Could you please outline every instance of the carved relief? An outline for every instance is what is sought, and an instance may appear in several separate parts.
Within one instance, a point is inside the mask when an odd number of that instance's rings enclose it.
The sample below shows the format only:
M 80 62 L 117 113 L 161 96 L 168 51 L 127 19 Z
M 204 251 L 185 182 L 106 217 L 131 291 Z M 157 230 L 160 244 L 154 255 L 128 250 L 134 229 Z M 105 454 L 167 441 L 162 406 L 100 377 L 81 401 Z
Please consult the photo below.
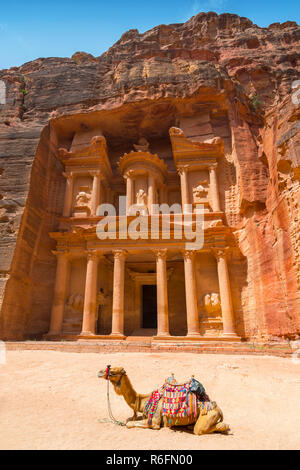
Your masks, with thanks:
M 205 181 L 201 181 L 198 186 L 193 188 L 193 195 L 194 203 L 198 203 L 203 202 L 203 198 L 205 198 L 206 200 L 208 193 L 208 183 L 206 179 Z
M 203 296 L 202 303 L 202 312 L 200 318 L 202 333 L 206 336 L 218 336 L 223 330 L 223 325 L 221 309 L 221 304 L 220 297 L 219 293 L 212 292 L 214 293 L 208 293 Z
M 88 186 L 80 186 L 78 189 L 78 194 L 76 195 L 75 202 L 74 210 L 75 216 L 78 215 L 86 216 L 90 215 L 91 209 L 91 195 L 90 190 Z
M 70 312 L 68 313 L 83 313 L 84 299 L 82 295 L 80 294 L 74 294 L 70 295 L 66 303 L 66 310 Z
M 107 304 L 107 297 L 104 293 L 102 289 L 101 289 L 97 295 L 97 306 L 103 307 L 104 306 Z
M 208 293 L 204 295 L 203 300 L 204 309 L 208 315 L 215 315 L 221 313 L 221 306 L 220 297 L 219 293 Z
M 141 137 L 138 142 L 138 144 L 134 144 L 134 148 L 136 151 L 143 152 L 148 152 L 150 147 L 149 143 L 146 138 L 142 137 Z
M 140 205 L 144 207 L 147 205 L 147 196 L 146 192 L 142 189 L 140 189 L 137 193 L 136 195 L 137 205 Z

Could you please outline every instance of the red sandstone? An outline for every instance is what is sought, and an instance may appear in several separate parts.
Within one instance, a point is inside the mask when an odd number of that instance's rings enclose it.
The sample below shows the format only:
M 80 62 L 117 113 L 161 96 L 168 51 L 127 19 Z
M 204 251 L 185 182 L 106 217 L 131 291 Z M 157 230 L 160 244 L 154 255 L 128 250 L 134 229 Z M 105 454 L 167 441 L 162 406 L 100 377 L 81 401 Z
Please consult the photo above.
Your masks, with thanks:
M 191 145 L 220 137 L 224 145 L 218 158 L 218 199 L 214 190 L 215 174 L 210 174 L 211 213 L 223 212 L 222 230 L 218 225 L 211 232 L 222 232 L 225 246 L 230 248 L 228 267 L 221 265 L 208 253 L 199 254 L 195 264 L 198 273 L 196 287 L 190 282 L 188 292 L 195 289 L 196 302 L 189 304 L 188 325 L 184 314 L 179 318 L 177 309 L 186 312 L 183 267 L 175 271 L 169 284 L 172 295 L 168 303 L 171 331 L 176 336 L 199 330 L 195 313 L 201 313 L 201 298 L 208 293 L 220 293 L 223 298 L 222 319 L 238 336 L 246 339 L 267 340 L 285 337 L 296 338 L 300 329 L 299 169 L 300 165 L 299 132 L 300 106 L 292 102 L 293 82 L 299 80 L 300 28 L 294 21 L 261 28 L 235 15 L 198 14 L 184 24 L 159 26 L 143 34 L 134 29 L 125 33 L 117 43 L 99 58 L 79 52 L 70 59 L 39 59 L 19 67 L 0 71 L 0 77 L 7 85 L 7 104 L 0 107 L 0 261 L 0 297 L 1 301 L 0 338 L 8 339 L 40 338 L 49 331 L 56 271 L 55 242 L 48 234 L 60 231 L 66 203 L 63 159 L 87 147 L 91 151 L 105 144 L 94 136 L 104 136 L 111 169 L 107 174 L 115 195 L 125 194 L 129 187 L 121 177 L 117 165 L 123 155 L 132 151 L 142 136 L 150 142 L 151 154 L 157 154 L 173 173 L 177 167 L 176 146 L 168 134 L 171 128 L 181 128 Z M 102 333 L 110 334 L 112 325 L 112 293 L 113 271 L 108 259 L 107 278 L 101 280 L 109 299 L 104 309 Z M 185 196 L 185 175 L 167 179 L 171 202 Z M 137 306 L 128 308 L 125 301 L 125 335 L 130 335 L 136 327 L 134 319 Z M 86 260 L 77 268 L 82 273 L 81 290 L 93 298 L 93 288 L 84 291 Z M 223 294 L 217 283 L 217 271 L 228 284 Z M 160 324 L 162 333 L 169 333 L 162 314 Z M 121 323 L 116 320 L 114 333 L 123 333 Z M 195 268 L 185 261 L 185 272 L 192 273 Z M 166 301 L 161 294 L 161 312 L 166 310 Z M 133 290 L 133 280 L 128 273 L 127 285 Z M 161 279 L 165 280 L 165 268 L 160 266 Z M 97 194 L 98 182 L 95 178 L 93 194 Z M 114 310 L 122 309 L 122 298 Z M 93 216 L 95 199 L 89 208 Z M 122 277 L 122 266 L 115 276 Z M 154 257 L 148 270 L 152 272 Z M 90 262 L 90 272 L 96 267 Z

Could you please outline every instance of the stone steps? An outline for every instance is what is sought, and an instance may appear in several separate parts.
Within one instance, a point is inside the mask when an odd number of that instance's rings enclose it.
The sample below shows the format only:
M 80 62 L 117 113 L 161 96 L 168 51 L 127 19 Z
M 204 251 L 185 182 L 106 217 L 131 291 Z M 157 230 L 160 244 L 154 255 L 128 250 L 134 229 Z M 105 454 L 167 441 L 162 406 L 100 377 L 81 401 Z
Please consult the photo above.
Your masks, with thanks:
M 287 343 L 250 343 L 246 342 L 242 343 L 204 343 L 196 345 L 194 344 L 183 344 L 176 346 L 170 344 L 160 345 L 151 344 L 148 338 L 139 337 L 136 341 L 102 339 L 88 340 L 81 340 L 75 335 L 69 335 L 69 341 L 64 340 L 58 341 L 25 341 L 15 342 L 9 341 L 5 343 L 7 351 L 20 350 L 51 350 L 63 352 L 92 353 L 96 353 L 119 352 L 123 353 L 130 352 L 139 352 L 156 353 L 171 352 L 172 354 L 184 352 L 203 354 L 257 355 L 264 355 L 284 357 L 292 357 L 293 351 Z

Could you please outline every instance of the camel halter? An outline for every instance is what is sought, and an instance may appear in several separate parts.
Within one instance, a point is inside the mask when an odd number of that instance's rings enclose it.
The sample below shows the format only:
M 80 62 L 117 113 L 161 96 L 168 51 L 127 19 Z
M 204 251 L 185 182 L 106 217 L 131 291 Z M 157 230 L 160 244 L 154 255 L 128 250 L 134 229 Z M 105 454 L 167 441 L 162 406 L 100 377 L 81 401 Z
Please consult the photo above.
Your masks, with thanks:
M 110 373 L 111 366 L 109 365 L 106 367 L 105 378 L 107 381 L 107 399 L 108 411 L 110 419 L 109 420 L 105 419 L 99 421 L 105 423 L 109 422 L 121 426 L 126 426 L 126 423 L 124 423 L 120 421 L 115 419 L 112 412 L 110 401 L 110 390 L 109 386 L 110 382 L 109 377 L 110 377 L 114 376 Z M 120 385 L 121 381 L 121 378 L 127 373 L 125 372 L 121 374 L 121 377 L 117 385 Z

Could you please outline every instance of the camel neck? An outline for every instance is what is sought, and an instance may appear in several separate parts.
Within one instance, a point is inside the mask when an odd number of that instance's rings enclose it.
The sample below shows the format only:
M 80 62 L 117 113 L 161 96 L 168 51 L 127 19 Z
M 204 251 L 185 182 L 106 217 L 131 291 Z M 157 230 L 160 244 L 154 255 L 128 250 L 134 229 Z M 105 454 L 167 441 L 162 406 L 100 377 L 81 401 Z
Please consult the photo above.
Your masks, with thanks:
M 115 386 L 117 394 L 123 395 L 123 396 L 127 404 L 132 408 L 134 407 L 136 402 L 137 394 L 132 385 L 127 375 L 123 375 L 121 382 L 119 386 Z

